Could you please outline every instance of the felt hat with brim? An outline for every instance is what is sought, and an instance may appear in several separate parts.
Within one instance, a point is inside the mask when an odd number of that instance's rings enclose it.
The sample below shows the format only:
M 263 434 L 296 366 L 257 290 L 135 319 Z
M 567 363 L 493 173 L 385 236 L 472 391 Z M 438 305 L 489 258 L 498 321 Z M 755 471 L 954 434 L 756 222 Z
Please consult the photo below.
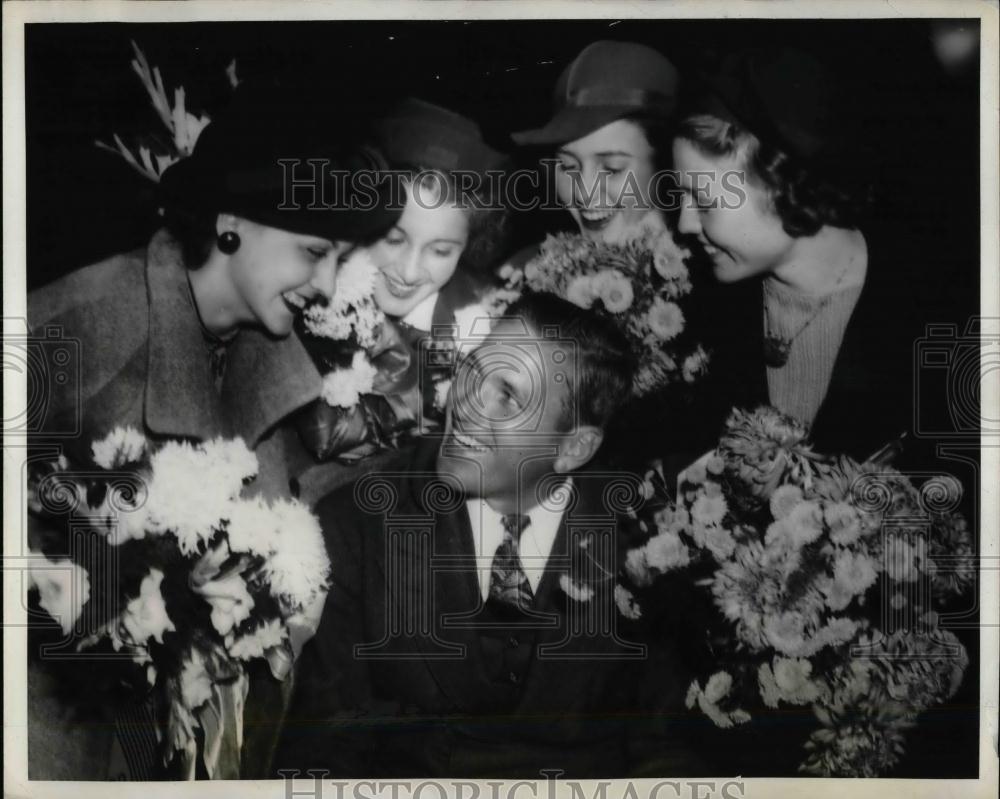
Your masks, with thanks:
M 488 145 L 478 124 L 456 112 L 417 98 L 408 98 L 399 102 L 373 123 L 375 143 L 392 165 L 446 172 L 467 171 L 483 174 L 491 170 L 501 169 L 506 163 L 506 155 Z
M 716 71 L 700 75 L 699 97 L 692 110 L 707 113 L 744 128 L 768 145 L 778 148 L 805 165 L 829 170 L 843 159 L 848 147 L 857 146 L 856 112 L 852 113 L 846 88 L 829 68 L 813 56 L 793 48 L 783 48 L 776 51 L 746 51 L 726 56 Z
M 375 149 L 360 144 L 360 136 L 346 126 L 281 102 L 275 90 L 245 90 L 241 85 L 230 106 L 201 132 L 192 154 L 169 167 L 160 178 L 160 202 L 174 212 L 205 219 L 219 213 L 231 213 L 268 226 L 332 240 L 369 241 L 390 228 L 398 219 L 401 208 L 390 208 L 391 190 L 384 159 Z
M 543 127 L 511 134 L 516 143 L 529 146 L 557 145 L 576 140 L 612 122 L 625 117 L 638 116 L 667 119 L 675 111 L 679 82 L 677 70 L 661 53 L 647 46 L 631 42 L 599 41 L 587 46 L 562 73 L 555 87 L 553 116 Z

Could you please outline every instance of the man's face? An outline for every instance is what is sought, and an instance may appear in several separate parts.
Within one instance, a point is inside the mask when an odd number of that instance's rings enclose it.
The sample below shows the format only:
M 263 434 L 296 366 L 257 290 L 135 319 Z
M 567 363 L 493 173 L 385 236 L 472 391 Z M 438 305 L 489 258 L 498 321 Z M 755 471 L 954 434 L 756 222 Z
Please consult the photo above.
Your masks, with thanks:
M 573 373 L 577 362 L 572 342 L 543 338 L 516 319 L 500 319 L 489 336 L 460 363 L 453 380 L 447 408 L 445 431 L 437 469 L 458 478 L 467 496 L 484 498 L 500 512 L 524 511 L 538 502 L 535 491 L 543 477 L 566 469 L 557 460 L 577 433 L 568 386 L 578 384 Z

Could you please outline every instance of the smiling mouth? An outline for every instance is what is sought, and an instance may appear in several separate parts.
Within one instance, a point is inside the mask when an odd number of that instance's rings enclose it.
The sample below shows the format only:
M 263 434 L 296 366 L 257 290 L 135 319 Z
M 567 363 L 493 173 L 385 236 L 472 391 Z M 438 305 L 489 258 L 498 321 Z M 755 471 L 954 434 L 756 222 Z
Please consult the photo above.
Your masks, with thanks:
M 293 291 L 289 291 L 281 294 L 281 296 L 286 306 L 294 314 L 302 310 L 307 305 L 309 301 L 301 295 Z
M 585 229 L 592 230 L 600 230 L 606 227 L 617 212 L 617 208 L 594 210 L 579 210 L 581 224 Z
M 477 439 L 459 432 L 453 429 L 452 434 L 453 440 L 462 447 L 468 449 L 478 452 L 488 452 L 490 448 L 480 443 Z
M 406 299 L 412 296 L 419 288 L 419 284 L 409 284 L 398 280 L 382 272 L 383 280 L 387 290 L 392 296 L 401 299 Z

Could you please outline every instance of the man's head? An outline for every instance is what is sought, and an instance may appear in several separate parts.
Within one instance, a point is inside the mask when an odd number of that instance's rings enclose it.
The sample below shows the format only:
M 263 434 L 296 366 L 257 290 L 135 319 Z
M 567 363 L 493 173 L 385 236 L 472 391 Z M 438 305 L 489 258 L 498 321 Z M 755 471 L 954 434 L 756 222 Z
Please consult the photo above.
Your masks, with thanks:
M 482 344 L 461 361 L 451 386 L 445 434 L 437 467 L 459 479 L 468 496 L 482 496 L 503 513 L 531 507 L 541 499 L 535 493 L 545 476 L 577 470 L 592 459 L 602 443 L 605 426 L 630 392 L 633 368 L 628 343 L 615 324 L 590 311 L 549 294 L 527 294 L 509 308 Z

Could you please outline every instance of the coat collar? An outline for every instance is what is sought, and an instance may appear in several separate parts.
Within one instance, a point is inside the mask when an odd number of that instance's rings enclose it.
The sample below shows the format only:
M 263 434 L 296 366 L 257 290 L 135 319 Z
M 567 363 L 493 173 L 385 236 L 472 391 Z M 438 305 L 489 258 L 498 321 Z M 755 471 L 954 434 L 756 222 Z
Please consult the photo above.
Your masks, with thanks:
M 252 449 L 266 432 L 288 414 L 320 396 L 322 378 L 295 334 L 279 340 L 255 329 L 242 330 L 228 347 L 226 372 L 220 396 L 216 391 L 197 312 L 192 301 L 179 245 L 164 229 L 154 235 L 147 253 L 147 283 L 150 312 L 149 333 L 149 363 L 145 403 L 146 424 L 152 431 L 163 435 L 204 439 L 219 435 L 240 435 Z

